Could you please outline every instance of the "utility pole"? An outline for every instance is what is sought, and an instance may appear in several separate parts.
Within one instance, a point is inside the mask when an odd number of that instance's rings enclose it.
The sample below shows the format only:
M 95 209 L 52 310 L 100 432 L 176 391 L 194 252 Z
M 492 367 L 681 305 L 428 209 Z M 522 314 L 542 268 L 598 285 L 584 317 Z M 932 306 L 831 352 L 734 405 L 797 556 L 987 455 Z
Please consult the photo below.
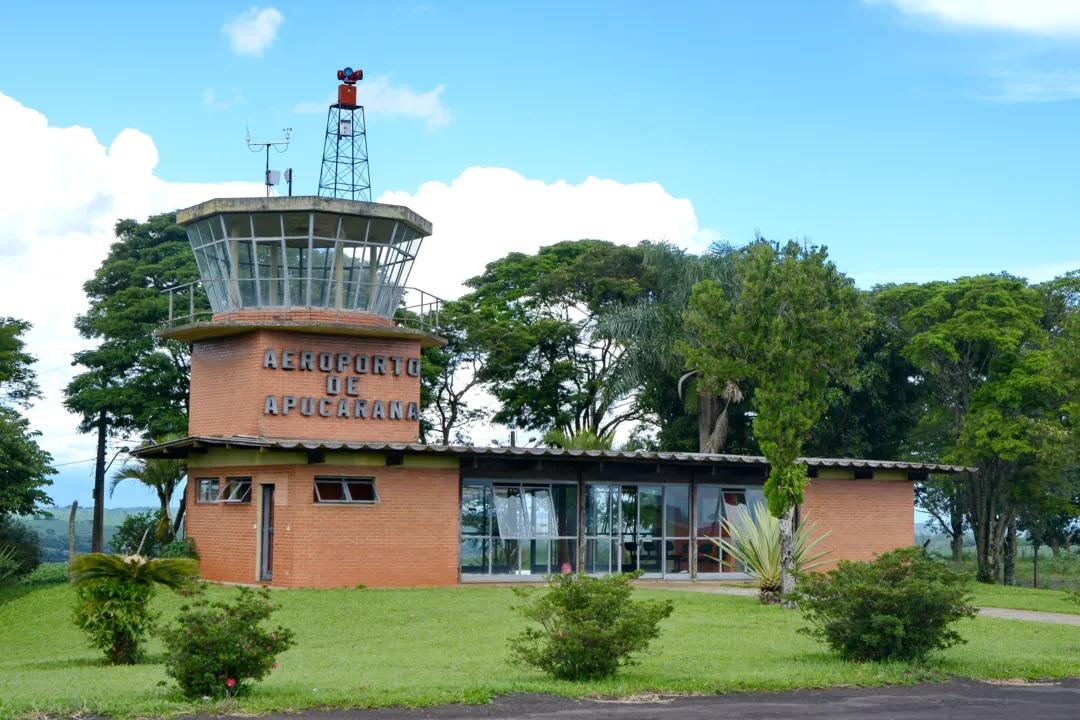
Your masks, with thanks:
M 103 553 L 104 493 L 106 468 L 105 462 L 107 431 L 108 427 L 106 414 L 104 410 L 99 412 L 97 452 L 93 500 L 94 504 L 91 551 L 93 553 Z

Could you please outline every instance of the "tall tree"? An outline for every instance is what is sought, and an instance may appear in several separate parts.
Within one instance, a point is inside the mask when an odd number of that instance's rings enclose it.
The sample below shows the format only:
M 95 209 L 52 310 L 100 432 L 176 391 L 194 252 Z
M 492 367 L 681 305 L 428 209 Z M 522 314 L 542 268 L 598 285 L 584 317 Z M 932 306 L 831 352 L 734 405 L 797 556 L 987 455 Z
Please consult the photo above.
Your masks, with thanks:
M 94 545 L 100 552 L 101 544 L 107 445 L 107 439 L 112 432 L 134 432 L 150 437 L 186 432 L 190 368 L 187 344 L 155 338 L 154 333 L 168 319 L 168 299 L 162 290 L 196 281 L 200 276 L 183 228 L 175 224 L 175 213 L 152 216 L 144 223 L 123 219 L 115 225 L 116 242 L 111 246 L 108 256 L 83 287 L 91 304 L 87 312 L 76 319 L 76 326 L 83 337 L 99 341 L 95 348 L 76 354 L 75 361 L 85 369 L 65 389 L 65 407 L 82 417 L 78 431 L 98 433 L 97 465 L 95 476 L 95 506 Z
M 51 482 L 50 476 L 56 472 L 51 466 L 51 456 L 40 448 L 36 439 L 41 433 L 30 430 L 29 421 L 20 414 L 20 408 L 27 408 L 41 394 L 33 367 L 35 359 L 27 350 L 23 336 L 32 328 L 28 322 L 12 318 L 0 318 L 0 515 L 25 515 L 33 513 L 41 505 L 52 502 L 44 490 Z
M 962 478 L 968 521 L 975 537 L 978 560 L 978 580 L 993 583 L 998 575 L 998 561 L 1003 538 L 1016 517 L 1018 505 L 1024 496 L 1045 491 L 1048 466 L 1062 463 L 1064 450 L 1060 411 L 1065 396 L 1052 380 L 1048 331 L 1039 324 L 1045 310 L 1041 297 L 1024 280 L 1005 275 L 989 275 L 916 285 L 887 286 L 880 291 L 896 326 L 905 330 L 909 339 L 904 355 L 916 365 L 942 413 L 927 416 L 936 426 L 943 460 L 973 465 L 979 470 Z
M 623 423 L 638 420 L 642 414 L 627 394 L 618 392 L 610 382 L 623 354 L 622 345 L 596 332 L 597 319 L 606 308 L 638 298 L 643 292 L 642 250 L 598 240 L 565 241 L 542 249 L 535 255 L 512 253 L 488 265 L 484 273 L 466 282 L 473 291 L 459 300 L 472 308 L 471 336 L 486 357 L 482 375 L 484 385 L 496 398 L 501 406 L 492 419 L 497 422 L 542 431 L 556 429 L 571 435 L 587 430 L 598 436 L 607 436 Z
M 651 409 L 651 420 L 659 426 L 662 449 L 694 449 L 699 452 L 716 453 L 724 450 L 730 426 L 729 406 L 742 400 L 743 390 L 734 383 L 725 383 L 719 396 L 707 383 L 699 382 L 695 372 L 688 373 L 684 355 L 679 351 L 680 343 L 693 344 L 694 338 L 686 332 L 683 322 L 694 286 L 705 278 L 717 282 L 729 296 L 734 293 L 734 249 L 724 244 L 713 244 L 706 253 L 695 255 L 666 242 L 642 244 L 648 291 L 611 308 L 600 316 L 598 324 L 599 335 L 617 341 L 625 350 L 612 380 L 613 386 L 621 393 L 638 392 L 638 407 Z M 687 405 L 696 415 L 697 448 L 685 448 L 677 436 L 671 437 L 672 430 Z M 692 402 L 683 402 L 683 397 L 692 393 Z
M 440 336 L 446 341 L 444 345 L 424 349 L 421 381 L 423 416 L 421 435 L 425 442 L 430 434 L 443 444 L 468 442 L 468 428 L 474 423 L 487 417 L 489 413 L 486 408 L 474 404 L 483 384 L 483 369 L 486 358 L 485 349 L 478 340 L 481 335 L 473 325 L 483 321 L 467 301 L 452 301 L 444 304 L 440 314 Z
M 826 411 L 829 386 L 852 378 L 852 368 L 867 320 L 863 300 L 851 281 L 828 260 L 826 249 L 789 242 L 785 246 L 760 240 L 740 251 L 736 266 L 736 293 L 730 297 L 718 283 L 706 280 L 694 288 L 685 323 L 696 344 L 681 343 L 690 367 L 696 369 L 719 395 L 726 383 L 748 381 L 753 384 L 754 434 L 771 469 L 764 489 L 771 514 L 780 519 L 783 570 L 782 593 L 790 592 L 794 585 L 794 551 L 792 533 L 792 508 L 801 503 L 808 480 L 806 464 L 799 463 L 805 438 Z

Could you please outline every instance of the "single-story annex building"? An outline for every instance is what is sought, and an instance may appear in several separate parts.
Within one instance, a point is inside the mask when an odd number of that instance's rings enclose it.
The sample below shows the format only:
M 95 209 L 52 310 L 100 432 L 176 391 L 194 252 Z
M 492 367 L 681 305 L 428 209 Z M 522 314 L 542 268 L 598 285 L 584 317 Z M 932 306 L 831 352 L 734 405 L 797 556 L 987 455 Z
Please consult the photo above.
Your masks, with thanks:
M 405 287 L 411 266 L 431 224 L 405 207 L 318 197 L 215 199 L 179 212 L 199 265 L 202 283 L 170 294 L 171 321 L 160 336 L 192 344 L 189 437 L 137 450 L 139 458 L 187 458 L 186 535 L 194 539 L 205 579 L 288 587 L 416 586 L 535 579 L 551 573 L 643 571 L 647 578 L 695 580 L 743 577 L 737 564 L 710 540 L 722 534 L 720 520 L 761 501 L 768 468 L 765 458 L 718 454 L 594 451 L 419 444 L 421 348 L 437 344 L 438 301 Z M 913 484 L 931 472 L 954 473 L 964 468 L 919 463 L 807 458 L 812 480 L 797 515 L 817 521 L 832 559 L 862 559 L 914 542 Z M 212 311 L 196 313 L 196 292 L 206 292 Z

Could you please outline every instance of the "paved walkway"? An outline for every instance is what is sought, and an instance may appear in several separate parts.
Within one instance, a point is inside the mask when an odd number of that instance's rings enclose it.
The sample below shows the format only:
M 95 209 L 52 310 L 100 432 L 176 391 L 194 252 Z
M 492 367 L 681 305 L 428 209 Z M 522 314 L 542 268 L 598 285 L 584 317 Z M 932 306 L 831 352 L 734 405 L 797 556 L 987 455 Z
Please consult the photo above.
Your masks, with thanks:
M 1004 619 L 1029 621 L 1065 625 L 1080 626 L 1080 615 L 1062 613 L 986 607 L 978 609 L 981 616 Z M 643 588 L 684 591 L 745 596 L 756 596 L 758 591 L 750 588 L 734 586 L 717 582 L 683 582 L 645 581 L 637 584 Z
M 731 695 L 675 697 L 654 696 L 613 700 L 577 700 L 539 695 L 506 695 L 487 705 L 451 705 L 425 709 L 393 709 L 366 711 L 317 710 L 273 717 L 277 720 L 454 720 L 477 718 L 493 720 L 733 720 L 737 719 L 806 720 L 813 718 L 838 718 L 842 720 L 1014 720 L 1018 718 L 1037 718 L 1041 720 L 1076 720 L 1080 703 L 1080 680 L 1073 679 L 1052 683 L 987 683 L 966 681 L 871 689 L 839 689 L 777 693 L 736 693 Z

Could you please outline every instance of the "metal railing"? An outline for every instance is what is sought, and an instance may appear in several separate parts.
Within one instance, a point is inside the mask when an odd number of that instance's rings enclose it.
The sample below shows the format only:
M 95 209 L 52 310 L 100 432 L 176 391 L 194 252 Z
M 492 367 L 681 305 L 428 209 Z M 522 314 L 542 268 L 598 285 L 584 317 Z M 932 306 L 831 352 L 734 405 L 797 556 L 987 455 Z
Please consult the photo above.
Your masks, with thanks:
M 177 286 L 162 291 L 168 298 L 168 317 L 165 327 L 170 328 L 198 322 L 205 322 L 224 315 L 227 320 L 240 319 L 234 312 L 250 310 L 280 311 L 282 320 L 289 320 L 290 313 L 298 320 L 311 311 L 334 312 L 334 323 L 354 313 L 368 313 L 390 319 L 394 326 L 438 334 L 442 302 L 440 298 L 417 288 L 386 283 L 356 281 L 297 278 L 263 278 L 257 282 L 253 279 L 198 281 Z M 215 304 L 225 309 L 213 310 Z M 218 302 L 212 302 L 211 293 Z

